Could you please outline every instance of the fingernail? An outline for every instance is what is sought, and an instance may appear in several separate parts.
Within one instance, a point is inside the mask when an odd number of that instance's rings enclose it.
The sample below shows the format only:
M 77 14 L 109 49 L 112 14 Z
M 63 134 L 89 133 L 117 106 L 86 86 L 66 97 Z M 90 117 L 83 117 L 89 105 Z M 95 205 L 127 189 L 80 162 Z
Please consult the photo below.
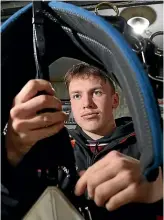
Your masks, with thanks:
M 93 196 L 89 195 L 87 189 L 85 192 L 85 196 L 87 199 L 88 200 L 92 200 L 93 198 Z
M 69 111 L 65 111 L 63 110 L 64 113 L 68 115 L 70 115 L 71 112 Z
M 55 90 L 52 86 L 51 84 L 51 86 L 52 90 L 56 96 L 56 91 Z
M 69 116 L 69 114 L 65 112 L 63 112 L 65 116 L 65 119 L 68 120 Z
M 74 192 L 76 196 L 79 196 L 77 192 L 76 188 L 75 188 Z
M 55 106 L 57 110 L 57 111 L 61 111 L 62 109 L 62 107 L 60 103 L 56 103 L 56 106 Z M 55 96 L 54 99 L 56 99 Z
M 78 191 L 76 185 L 74 191 L 74 192 L 77 197 L 78 195 Z

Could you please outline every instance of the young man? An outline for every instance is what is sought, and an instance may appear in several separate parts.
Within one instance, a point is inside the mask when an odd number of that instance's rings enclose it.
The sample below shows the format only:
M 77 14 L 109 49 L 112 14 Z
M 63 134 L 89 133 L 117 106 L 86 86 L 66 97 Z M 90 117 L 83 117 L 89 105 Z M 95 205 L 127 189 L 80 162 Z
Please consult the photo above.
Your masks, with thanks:
M 162 199 L 162 175 L 160 170 L 159 175 L 156 181 L 150 183 L 145 181 L 141 173 L 139 160 L 140 155 L 136 146 L 134 132 L 131 120 L 128 118 L 114 119 L 113 110 L 117 108 L 119 103 L 119 97 L 112 82 L 103 72 L 96 68 L 85 63 L 81 63 L 71 68 L 67 73 L 65 77 L 66 84 L 69 91 L 70 98 L 73 115 L 77 124 L 75 131 L 70 131 L 70 134 L 75 142 L 74 147 L 74 152 L 78 171 L 80 177 L 75 188 L 75 194 L 79 196 L 85 193 L 87 188 L 87 196 L 91 202 L 90 209 L 93 220 L 98 219 L 156 219 L 158 202 Z M 6 138 L 6 148 L 8 161 L 16 169 L 18 165 L 22 163 L 26 154 L 33 148 L 38 141 L 57 133 L 63 128 L 67 115 L 62 110 L 61 102 L 55 96 L 55 92 L 50 83 L 43 80 L 30 80 L 15 98 L 13 103 L 13 107 L 10 112 L 10 116 Z M 48 112 L 38 115 L 35 113 L 45 108 L 56 108 L 58 111 L 54 113 Z M 41 95 L 36 97 L 37 91 L 45 91 L 48 95 Z M 86 202 L 88 203 L 87 197 Z

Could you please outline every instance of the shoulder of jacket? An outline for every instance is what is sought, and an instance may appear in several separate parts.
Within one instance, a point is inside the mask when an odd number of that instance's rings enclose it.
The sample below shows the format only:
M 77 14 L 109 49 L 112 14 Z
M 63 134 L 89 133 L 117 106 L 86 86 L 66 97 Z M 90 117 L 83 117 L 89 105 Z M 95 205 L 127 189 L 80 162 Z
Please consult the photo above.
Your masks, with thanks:
M 121 144 L 122 143 L 127 142 L 133 140 L 135 144 L 136 142 L 136 133 L 134 132 L 132 132 L 122 138 L 121 139 L 119 143 Z

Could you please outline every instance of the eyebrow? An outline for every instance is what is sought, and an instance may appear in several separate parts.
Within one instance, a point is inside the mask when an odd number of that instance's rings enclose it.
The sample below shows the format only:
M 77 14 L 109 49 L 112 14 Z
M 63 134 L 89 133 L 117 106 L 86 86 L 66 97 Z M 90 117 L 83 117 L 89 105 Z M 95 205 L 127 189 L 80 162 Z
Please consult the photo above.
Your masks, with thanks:
M 102 86 L 97 86 L 92 88 L 88 91 L 91 92 L 98 89 L 103 89 Z M 77 93 L 82 93 L 82 91 L 78 90 L 73 91 L 69 92 L 72 94 Z
M 77 90 L 69 92 L 72 94 L 77 93 L 83 93 L 81 91 Z

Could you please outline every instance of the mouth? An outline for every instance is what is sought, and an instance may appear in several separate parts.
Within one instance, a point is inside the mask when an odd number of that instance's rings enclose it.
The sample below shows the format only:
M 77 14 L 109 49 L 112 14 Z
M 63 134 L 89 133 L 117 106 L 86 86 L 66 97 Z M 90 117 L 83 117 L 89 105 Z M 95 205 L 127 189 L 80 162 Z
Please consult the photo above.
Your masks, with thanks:
M 95 117 L 99 115 L 99 113 L 88 113 L 84 114 L 80 117 L 87 118 L 91 118 Z

